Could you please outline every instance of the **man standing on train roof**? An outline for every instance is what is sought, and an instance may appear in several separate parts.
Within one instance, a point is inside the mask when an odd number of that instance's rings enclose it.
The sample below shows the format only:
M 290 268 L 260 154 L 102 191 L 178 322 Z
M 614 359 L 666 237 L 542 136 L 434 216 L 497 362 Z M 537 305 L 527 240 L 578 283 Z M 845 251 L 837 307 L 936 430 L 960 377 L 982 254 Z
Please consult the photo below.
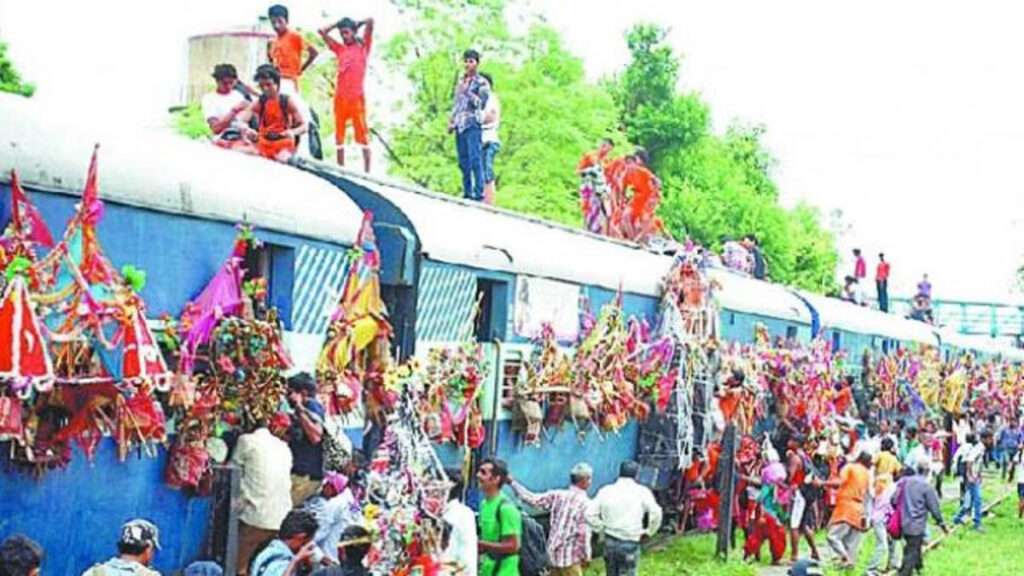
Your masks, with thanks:
M 268 10 L 268 16 L 277 37 L 268 44 L 268 59 L 280 72 L 282 79 L 282 92 L 298 97 L 299 91 L 298 83 L 302 73 L 312 64 L 318 54 L 317 50 L 313 45 L 306 43 L 301 34 L 289 29 L 289 11 L 284 5 L 272 5 Z M 306 52 L 306 60 L 302 60 L 303 52 Z
M 213 143 L 219 147 L 253 154 L 257 152 L 252 143 L 245 138 L 245 126 L 238 118 L 250 105 L 249 99 L 238 88 L 239 84 L 235 67 L 227 63 L 215 65 L 213 76 L 216 82 L 216 90 L 203 96 L 201 106 L 203 115 L 213 134 Z
M 656 231 L 658 221 L 655 214 L 661 199 L 661 183 L 649 168 L 649 154 L 642 148 L 638 148 L 633 155 L 633 162 L 629 164 L 622 178 L 622 189 L 624 194 L 630 189 L 632 193 L 625 208 L 623 226 L 627 231 L 627 237 L 641 243 Z
M 258 68 L 254 79 L 259 86 L 261 94 L 238 119 L 246 125 L 253 116 L 258 120 L 258 131 L 247 129 L 247 137 L 255 141 L 258 153 L 263 157 L 281 162 L 289 162 L 296 153 L 296 138 L 307 131 L 307 125 L 300 112 L 294 99 L 285 95 L 280 92 L 281 80 L 279 73 L 273 66 L 264 64 Z
M 743 243 L 744 247 L 750 252 L 753 261 L 752 274 L 755 279 L 764 280 L 766 277 L 766 264 L 763 253 L 757 238 L 754 234 L 747 234 L 744 238 Z
M 876 270 L 876 282 L 877 294 L 879 306 L 879 310 L 885 312 L 889 312 L 888 287 L 888 281 L 890 273 L 890 265 L 885 259 L 885 254 L 880 252 L 878 256 L 879 260 Z
M 337 75 L 334 99 L 335 131 L 337 161 L 339 165 L 344 166 L 344 149 L 347 126 L 351 123 L 353 128 L 355 142 L 362 147 L 365 173 L 370 171 L 371 157 L 368 126 L 366 116 L 364 85 L 367 63 L 372 46 L 374 25 L 373 19 L 368 19 L 358 22 L 346 17 L 334 24 L 318 31 L 321 37 L 335 55 L 337 60 Z M 342 41 L 338 42 L 329 34 L 336 27 L 339 31 Z M 361 38 L 357 34 L 359 29 L 364 29 Z
M 482 149 L 482 134 L 481 113 L 485 109 L 490 91 L 486 81 L 478 73 L 480 53 L 470 48 L 463 53 L 464 74 L 456 87 L 453 107 L 448 126 L 448 131 L 455 134 L 459 166 L 462 176 L 464 199 L 483 201 L 484 179 Z
M 853 254 L 855 259 L 854 272 L 853 277 L 859 282 L 863 281 L 866 277 L 866 263 L 859 248 L 853 248 Z

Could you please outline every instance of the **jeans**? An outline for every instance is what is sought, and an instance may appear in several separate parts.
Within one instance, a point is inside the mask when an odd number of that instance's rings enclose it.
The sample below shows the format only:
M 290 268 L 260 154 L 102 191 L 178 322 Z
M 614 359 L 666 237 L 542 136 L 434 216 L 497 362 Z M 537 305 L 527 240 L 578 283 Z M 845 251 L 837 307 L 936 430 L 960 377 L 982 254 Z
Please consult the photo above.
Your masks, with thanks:
M 483 199 L 484 178 L 482 152 L 481 130 L 480 126 L 471 126 L 456 132 L 456 139 L 459 167 L 462 173 L 462 177 L 464 198 L 479 201 Z
M 501 151 L 501 144 L 498 142 L 489 142 L 483 144 L 482 151 L 483 173 L 483 181 L 487 184 L 494 182 L 496 179 L 494 171 L 494 164 L 495 156 Z
M 636 576 L 639 557 L 640 555 L 640 544 L 636 542 L 624 541 L 609 537 L 606 538 L 604 556 L 607 576 Z
M 832 550 L 842 559 L 850 562 L 856 564 L 859 545 L 863 534 L 861 532 L 845 522 L 841 522 L 829 527 L 827 541 Z
M 875 572 L 882 568 L 882 561 L 884 557 L 886 561 L 884 568 L 886 572 L 894 563 L 896 546 L 896 542 L 889 537 L 885 520 L 878 520 L 873 523 L 873 530 L 876 538 L 874 551 L 866 568 L 867 572 Z
M 887 280 L 876 280 L 876 284 L 879 307 L 879 311 L 888 312 L 889 307 L 889 303 L 887 285 Z
M 968 482 L 966 485 L 966 493 L 962 500 L 960 509 L 954 519 L 954 523 L 960 524 L 969 512 L 973 512 L 973 522 L 975 529 L 981 526 L 981 512 L 982 508 L 981 495 L 981 486 L 979 482 Z
M 899 572 L 899 576 L 910 576 L 914 571 L 919 570 L 923 567 L 922 556 L 922 548 L 924 540 L 924 534 L 914 536 L 908 535 L 904 535 L 905 547 L 904 545 L 903 560 Z

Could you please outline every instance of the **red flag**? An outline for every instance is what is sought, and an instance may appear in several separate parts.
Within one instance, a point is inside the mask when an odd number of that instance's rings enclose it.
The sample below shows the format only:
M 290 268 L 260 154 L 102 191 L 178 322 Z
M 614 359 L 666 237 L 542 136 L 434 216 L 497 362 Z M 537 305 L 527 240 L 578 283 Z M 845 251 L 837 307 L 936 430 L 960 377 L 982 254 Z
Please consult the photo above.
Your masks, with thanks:
M 97 156 L 99 145 L 97 144 L 94 149 L 90 164 L 79 210 L 79 217 L 82 228 L 82 255 L 80 267 L 85 278 L 92 283 L 111 283 L 114 278 L 114 271 L 102 253 L 96 234 L 96 227 L 102 218 L 104 210 L 103 204 L 98 195 L 98 179 Z
M 26 239 L 49 248 L 54 247 L 54 241 L 48 228 L 37 209 L 30 201 L 20 185 L 16 172 L 12 169 L 11 176 L 12 198 L 12 219 L 16 230 L 20 233 L 23 229 L 24 224 L 27 218 L 29 230 Z

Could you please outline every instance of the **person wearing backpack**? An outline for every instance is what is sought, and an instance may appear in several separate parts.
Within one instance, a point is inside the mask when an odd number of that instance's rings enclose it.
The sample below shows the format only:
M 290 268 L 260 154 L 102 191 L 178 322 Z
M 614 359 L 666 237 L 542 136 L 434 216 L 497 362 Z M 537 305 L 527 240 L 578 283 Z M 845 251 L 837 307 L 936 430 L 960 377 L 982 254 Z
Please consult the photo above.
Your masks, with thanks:
M 592 503 L 587 520 L 596 533 L 605 535 L 605 563 L 607 576 L 635 576 L 637 572 L 641 540 L 655 535 L 661 526 L 662 511 L 649 488 L 636 482 L 639 471 L 639 463 L 628 459 L 620 464 L 619 478 L 616 482 L 601 489 Z
M 584 567 L 591 560 L 591 533 L 586 517 L 590 502 L 587 492 L 591 484 L 593 473 L 592 467 L 586 463 L 577 463 L 569 473 L 570 484 L 567 489 L 554 490 L 538 494 L 532 493 L 514 479 L 510 479 L 510 486 L 515 494 L 526 504 L 550 513 L 550 526 L 551 530 L 546 543 L 546 551 L 551 567 L 550 576 L 582 576 Z
M 257 130 L 247 129 L 246 136 L 256 142 L 256 148 L 261 156 L 281 162 L 289 162 L 296 153 L 296 138 L 306 132 L 307 125 L 294 100 L 280 92 L 281 80 L 280 74 L 274 66 L 265 64 L 258 68 L 254 78 L 260 88 L 261 94 L 239 117 L 240 122 L 247 124 L 251 118 L 257 118 Z
M 486 459 L 481 462 L 477 475 L 479 486 L 484 498 L 481 503 L 478 520 L 479 535 L 478 550 L 480 557 L 479 576 L 520 576 L 520 538 L 523 532 L 523 520 L 519 509 L 502 493 L 502 489 L 509 480 L 508 466 L 504 461 L 496 459 Z
M 899 576 L 910 576 L 915 570 L 923 569 L 922 550 L 928 515 L 932 516 L 943 532 L 948 533 L 948 528 L 944 521 L 940 507 L 938 494 L 928 481 L 930 462 L 923 460 L 916 463 L 916 472 L 900 480 L 893 505 L 900 515 L 900 525 L 901 537 L 905 540 L 902 563 L 899 572 Z

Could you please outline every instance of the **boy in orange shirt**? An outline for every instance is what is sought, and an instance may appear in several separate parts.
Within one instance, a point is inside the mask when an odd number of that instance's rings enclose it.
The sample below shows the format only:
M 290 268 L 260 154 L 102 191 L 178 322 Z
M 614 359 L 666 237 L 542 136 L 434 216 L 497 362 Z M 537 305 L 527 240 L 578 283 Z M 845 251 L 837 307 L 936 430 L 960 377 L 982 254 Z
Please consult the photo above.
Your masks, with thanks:
M 336 127 L 337 161 L 339 165 L 344 165 L 344 148 L 347 125 L 352 123 L 355 141 L 363 148 L 364 168 L 366 172 L 370 171 L 371 158 L 369 144 L 369 134 L 366 118 L 364 83 L 368 58 L 372 47 L 373 33 L 373 19 L 368 19 L 357 23 L 349 18 L 344 18 L 336 24 L 317 31 L 337 58 L 337 76 L 334 103 L 334 108 Z M 338 28 L 342 39 L 340 43 L 329 35 L 333 28 Z M 356 35 L 360 27 L 364 30 L 361 38 Z
M 289 13 L 287 8 L 281 5 L 273 5 L 268 10 L 268 16 L 275 32 L 277 37 L 268 44 L 268 60 L 277 67 L 282 79 L 282 91 L 290 96 L 292 91 L 298 94 L 298 81 L 302 73 L 312 64 L 318 53 L 315 47 L 306 43 L 302 36 L 298 33 L 289 29 Z M 304 50 L 307 54 L 307 58 L 303 62 L 302 57 Z
M 296 149 L 296 138 L 306 132 L 307 126 L 294 100 L 280 92 L 281 79 L 277 69 L 270 65 L 261 65 L 257 70 L 254 80 L 258 83 L 262 95 L 239 115 L 239 120 L 246 125 L 251 117 L 258 118 L 258 132 L 254 134 L 252 130 L 248 130 L 247 137 L 255 140 L 257 150 L 261 156 L 281 162 L 288 162 L 294 157 Z

